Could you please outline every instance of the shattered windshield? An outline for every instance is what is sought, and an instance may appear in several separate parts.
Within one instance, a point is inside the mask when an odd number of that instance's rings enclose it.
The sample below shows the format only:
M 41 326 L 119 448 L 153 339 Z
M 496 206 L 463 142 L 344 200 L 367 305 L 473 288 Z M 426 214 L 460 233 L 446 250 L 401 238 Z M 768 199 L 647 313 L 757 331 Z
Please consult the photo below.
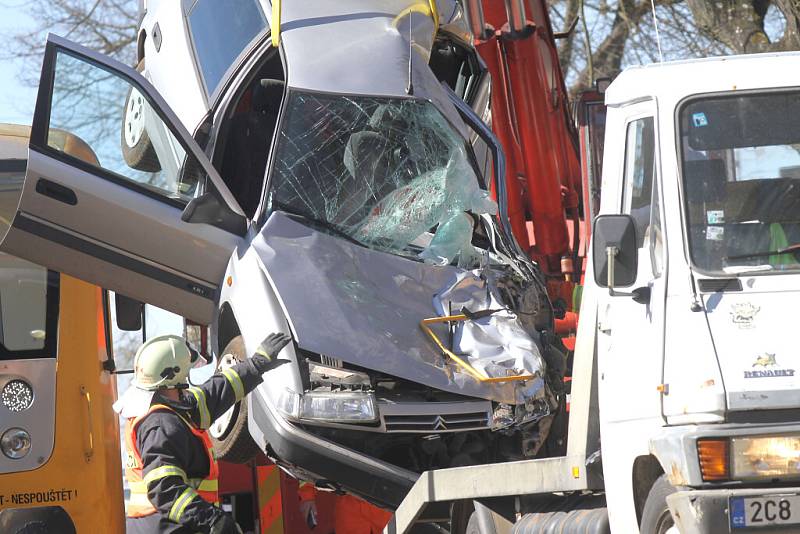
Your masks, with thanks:
M 731 273 L 755 271 L 794 270 L 800 268 L 800 247 L 792 247 L 800 242 L 800 121 L 800 92 L 782 92 L 777 93 L 722 96 L 692 100 L 680 110 L 680 126 L 682 161 L 691 253 L 694 264 L 705 271 Z
M 270 191 L 270 201 L 273 208 L 297 214 L 369 247 L 404 255 L 414 255 L 434 264 L 448 264 L 457 258 L 461 266 L 474 264 L 477 252 L 471 243 L 477 215 L 496 212 L 497 206 L 480 186 L 465 141 L 429 101 L 411 99 L 330 95 L 291 92 L 278 140 Z

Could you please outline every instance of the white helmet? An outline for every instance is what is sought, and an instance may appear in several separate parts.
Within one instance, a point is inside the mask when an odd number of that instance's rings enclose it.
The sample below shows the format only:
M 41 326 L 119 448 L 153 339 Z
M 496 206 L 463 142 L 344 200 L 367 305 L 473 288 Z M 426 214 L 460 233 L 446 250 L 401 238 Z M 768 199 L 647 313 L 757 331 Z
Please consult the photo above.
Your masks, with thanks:
M 187 384 L 189 371 L 196 356 L 182 337 L 175 335 L 161 335 L 153 338 L 145 342 L 137 351 L 134 360 L 134 376 L 132 384 L 139 389 L 151 391 L 161 388 L 169 388 Z

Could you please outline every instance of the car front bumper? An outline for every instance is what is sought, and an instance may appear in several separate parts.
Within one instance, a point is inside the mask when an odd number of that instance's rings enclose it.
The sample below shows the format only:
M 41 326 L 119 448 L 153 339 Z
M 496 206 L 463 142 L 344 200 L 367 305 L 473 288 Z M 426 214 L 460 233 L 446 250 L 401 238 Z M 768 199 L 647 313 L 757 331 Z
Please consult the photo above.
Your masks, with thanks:
M 705 534 L 756 533 L 763 532 L 771 534 L 797 533 L 800 528 L 797 523 L 793 525 L 740 528 L 733 528 L 730 514 L 729 503 L 731 498 L 742 497 L 763 497 L 800 494 L 800 487 L 783 488 L 714 489 L 706 490 L 691 490 L 679 491 L 667 497 L 667 503 L 677 526 L 681 534 Z
M 318 481 L 330 481 L 382 507 L 396 509 L 418 478 L 418 474 L 381 461 L 315 435 L 288 421 L 261 395 L 250 395 L 249 425 L 257 425 L 257 432 L 250 431 L 255 436 L 260 432 L 279 460 L 287 464 L 297 466 L 320 477 Z

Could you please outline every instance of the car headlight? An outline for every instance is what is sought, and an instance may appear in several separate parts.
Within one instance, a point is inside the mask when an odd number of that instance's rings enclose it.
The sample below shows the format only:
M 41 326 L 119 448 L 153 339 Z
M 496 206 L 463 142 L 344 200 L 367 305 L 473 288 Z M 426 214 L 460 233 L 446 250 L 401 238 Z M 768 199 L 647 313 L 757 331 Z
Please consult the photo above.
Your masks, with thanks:
M 281 395 L 277 404 L 278 409 L 286 416 L 294 419 L 346 423 L 356 423 L 373 422 L 377 420 L 377 412 L 374 395 L 364 392 L 311 392 L 301 395 L 287 389 Z
M 800 436 L 754 436 L 750 437 L 735 437 L 730 439 L 731 445 L 732 473 L 733 478 L 739 479 L 794 477 L 800 476 Z
M 31 446 L 31 438 L 28 432 L 20 428 L 11 428 L 4 433 L 0 439 L 0 448 L 5 456 L 12 459 L 20 459 L 24 457 L 30 452 Z

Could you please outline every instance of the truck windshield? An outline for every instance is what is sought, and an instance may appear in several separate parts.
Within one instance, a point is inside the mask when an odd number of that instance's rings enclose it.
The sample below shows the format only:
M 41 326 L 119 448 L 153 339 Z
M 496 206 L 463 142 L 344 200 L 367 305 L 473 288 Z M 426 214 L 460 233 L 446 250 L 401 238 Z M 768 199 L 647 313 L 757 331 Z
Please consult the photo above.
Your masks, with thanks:
M 800 242 L 800 120 L 800 92 L 789 92 L 720 96 L 690 100 L 679 112 L 682 164 L 691 256 L 695 266 L 704 271 L 727 273 L 800 269 L 800 254 L 790 247 Z
M 295 213 L 320 224 L 317 228 L 331 228 L 366 246 L 404 255 L 419 255 L 422 259 L 441 264 L 450 263 L 457 257 L 464 266 L 476 258 L 471 243 L 475 221 L 471 214 L 496 213 L 496 205 L 480 187 L 465 141 L 431 102 L 413 99 L 327 95 L 292 92 L 278 138 L 269 199 L 273 208 Z

